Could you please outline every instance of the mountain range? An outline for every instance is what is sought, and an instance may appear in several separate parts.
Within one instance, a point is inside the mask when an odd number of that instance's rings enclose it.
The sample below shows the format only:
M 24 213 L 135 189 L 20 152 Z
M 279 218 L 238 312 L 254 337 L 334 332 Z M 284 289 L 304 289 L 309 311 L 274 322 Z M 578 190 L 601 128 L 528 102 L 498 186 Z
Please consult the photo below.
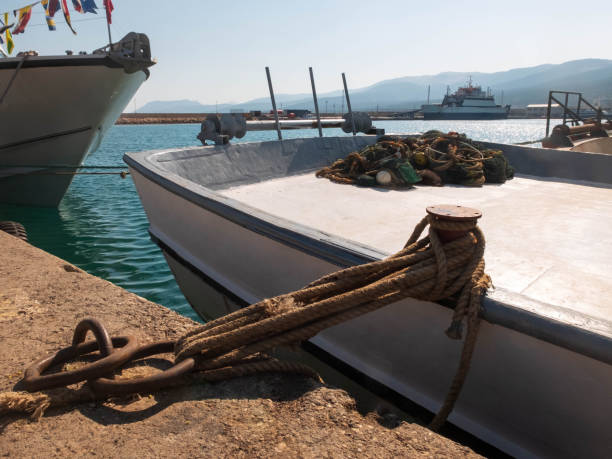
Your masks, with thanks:
M 435 75 L 409 76 L 385 80 L 363 88 L 350 90 L 351 103 L 354 110 L 405 110 L 416 108 L 427 101 L 428 85 L 430 89 L 430 99 L 432 103 L 441 101 L 448 88 L 451 92 L 462 86 L 471 78 L 474 85 L 481 85 L 483 89 L 490 88 L 498 104 L 510 104 L 515 107 L 523 107 L 529 104 L 548 102 L 548 90 L 561 90 L 581 92 L 587 100 L 594 102 L 612 99 L 612 60 L 598 59 L 580 59 L 558 64 L 547 64 L 492 73 L 470 72 L 446 72 Z M 151 101 L 136 111 L 140 113 L 194 113 L 227 112 L 231 110 L 271 110 L 271 104 L 268 96 L 241 103 L 231 104 L 205 105 L 193 100 Z M 277 108 L 302 108 L 314 110 L 311 94 L 276 94 Z M 318 94 L 319 106 L 321 112 L 330 111 L 335 106 L 338 113 L 343 105 L 342 90 Z

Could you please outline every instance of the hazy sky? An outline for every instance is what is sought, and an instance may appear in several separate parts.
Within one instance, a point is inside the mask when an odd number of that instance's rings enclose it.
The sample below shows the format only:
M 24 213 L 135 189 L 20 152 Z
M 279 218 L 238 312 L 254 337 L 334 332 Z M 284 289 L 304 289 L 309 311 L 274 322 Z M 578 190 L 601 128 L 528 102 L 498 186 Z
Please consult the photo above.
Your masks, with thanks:
M 151 69 L 151 77 L 141 88 L 134 99 L 138 107 L 151 100 L 193 99 L 203 103 L 237 102 L 268 95 L 264 67 L 270 66 L 276 93 L 309 93 L 308 66 L 314 67 L 318 93 L 341 88 L 340 72 L 346 72 L 349 88 L 363 87 L 381 80 L 409 75 L 434 74 L 445 71 L 491 72 L 546 63 L 558 63 L 581 58 L 609 58 L 612 7 L 609 2 L 595 0 L 584 3 L 563 0 L 463 1 L 358 1 L 278 1 L 114 0 L 112 34 L 115 41 L 131 30 L 149 35 L 153 54 L 159 63 Z M 66 49 L 90 51 L 105 44 L 107 35 L 103 12 L 99 15 L 72 13 L 73 24 L 79 35 L 73 36 L 57 13 L 57 32 L 47 31 L 42 7 L 37 5 L 25 33 L 14 37 L 17 51 L 35 49 L 41 54 L 62 54 Z M 27 5 L 33 0 L 0 0 L 0 12 Z M 100 8 L 102 0 L 95 0 Z

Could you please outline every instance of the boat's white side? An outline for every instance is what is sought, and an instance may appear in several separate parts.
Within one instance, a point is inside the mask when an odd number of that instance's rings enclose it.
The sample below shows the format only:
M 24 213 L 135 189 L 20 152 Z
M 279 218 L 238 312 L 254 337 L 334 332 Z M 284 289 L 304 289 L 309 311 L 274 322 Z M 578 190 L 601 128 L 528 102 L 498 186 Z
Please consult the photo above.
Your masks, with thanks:
M 450 421 L 508 453 L 518 456 L 608 457 L 612 449 L 609 425 L 612 411 L 612 369 L 609 345 L 605 338 L 593 336 L 594 341 L 603 339 L 605 348 L 602 354 L 584 352 L 563 341 L 574 334 L 589 338 L 589 332 L 518 310 L 511 305 L 486 304 L 490 314 L 483 323 L 469 376 Z M 299 288 L 317 278 L 348 264 L 383 257 L 381 253 L 353 244 L 345 253 L 345 262 L 333 254 L 333 247 L 342 247 L 344 242 L 329 235 L 302 229 L 303 240 L 268 231 L 266 226 L 281 226 L 290 232 L 297 230 L 289 224 L 282 224 L 269 214 L 258 214 L 253 225 L 240 213 L 246 210 L 230 199 L 155 165 L 155 153 L 145 158 L 127 157 L 131 172 L 150 222 L 151 235 L 163 249 L 180 286 L 193 307 L 204 316 L 215 316 L 227 313 L 234 303 L 242 305 Z M 405 300 L 321 333 L 310 342 L 359 372 L 432 411 L 440 407 L 458 362 L 462 342 L 449 340 L 443 332 L 450 322 L 452 311 L 437 304 L 413 300 Z M 490 312 L 497 307 L 514 318 L 496 322 Z M 330 245 L 328 253 L 310 249 L 307 240 Z M 224 294 L 226 299 L 210 297 L 210 284 Z M 556 332 L 547 333 L 547 327 L 556 328 Z
M 105 64 L 104 57 L 88 55 L 84 56 L 61 56 L 40 62 L 43 58 L 32 57 L 20 68 L 0 68 L 0 95 L 8 88 L 0 109 L 0 202 L 47 206 L 58 206 L 74 175 L 65 173 L 79 166 L 87 155 L 98 147 L 105 133 L 113 124 L 148 75 L 142 70 L 127 74 L 122 66 Z M 62 173 L 53 167 L 68 166 Z
M 593 138 L 582 141 L 576 142 L 575 146 L 568 149 L 572 151 L 588 152 L 608 154 L 612 154 L 612 138 L 608 137 L 601 137 L 599 138 Z

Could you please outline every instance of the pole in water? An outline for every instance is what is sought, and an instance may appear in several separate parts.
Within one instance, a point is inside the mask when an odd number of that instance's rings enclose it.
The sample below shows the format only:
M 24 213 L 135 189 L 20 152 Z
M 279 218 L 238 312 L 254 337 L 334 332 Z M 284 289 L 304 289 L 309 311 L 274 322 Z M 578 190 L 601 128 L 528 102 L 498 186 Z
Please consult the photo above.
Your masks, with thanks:
M 265 67 L 269 89 L 271 100 L 275 121 L 278 137 L 279 140 L 282 140 L 282 136 L 280 126 L 277 109 L 276 108 L 276 104 L 270 74 L 269 67 Z
M 309 71 L 312 89 L 314 104 L 316 115 L 319 134 L 320 137 L 323 137 L 322 127 L 321 123 L 319 110 L 317 97 L 314 79 L 312 67 L 309 67 Z
M 346 97 L 348 112 L 351 119 L 352 128 L 353 136 L 357 135 L 356 134 L 355 123 L 351 107 L 349 95 L 346 82 L 345 73 L 342 73 L 342 77 L 345 95 Z

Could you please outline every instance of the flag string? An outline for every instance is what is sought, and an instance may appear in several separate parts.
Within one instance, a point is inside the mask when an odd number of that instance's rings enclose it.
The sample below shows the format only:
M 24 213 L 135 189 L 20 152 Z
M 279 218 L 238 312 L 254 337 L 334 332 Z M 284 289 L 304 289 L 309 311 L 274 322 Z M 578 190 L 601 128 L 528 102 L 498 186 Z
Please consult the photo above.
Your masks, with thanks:
M 6 42 L 7 46 L 8 54 L 11 54 L 14 47 L 13 35 L 24 33 L 27 26 L 32 27 L 37 27 L 47 25 L 50 31 L 56 30 L 56 23 L 67 24 L 71 31 L 76 35 L 76 32 L 72 26 L 73 22 L 82 22 L 105 19 L 102 15 L 96 18 L 78 19 L 72 20 L 71 18 L 67 0 L 39 0 L 8 12 L 0 13 L 0 45 Z M 96 5 L 95 0 L 71 0 L 73 10 L 82 14 L 92 13 L 97 15 L 100 10 L 104 11 L 107 23 L 110 27 L 112 20 L 111 14 L 114 8 L 113 4 L 111 0 L 97 0 L 103 2 L 104 7 L 100 8 Z M 46 23 L 40 23 L 28 24 L 33 14 L 38 15 L 45 15 Z M 64 21 L 57 21 L 53 18 L 58 11 L 61 11 L 64 17 Z M 32 11 L 33 7 L 40 4 L 44 11 Z M 1 53 L 7 57 L 7 53 L 0 47 Z M 8 19 L 12 12 L 14 19 Z

